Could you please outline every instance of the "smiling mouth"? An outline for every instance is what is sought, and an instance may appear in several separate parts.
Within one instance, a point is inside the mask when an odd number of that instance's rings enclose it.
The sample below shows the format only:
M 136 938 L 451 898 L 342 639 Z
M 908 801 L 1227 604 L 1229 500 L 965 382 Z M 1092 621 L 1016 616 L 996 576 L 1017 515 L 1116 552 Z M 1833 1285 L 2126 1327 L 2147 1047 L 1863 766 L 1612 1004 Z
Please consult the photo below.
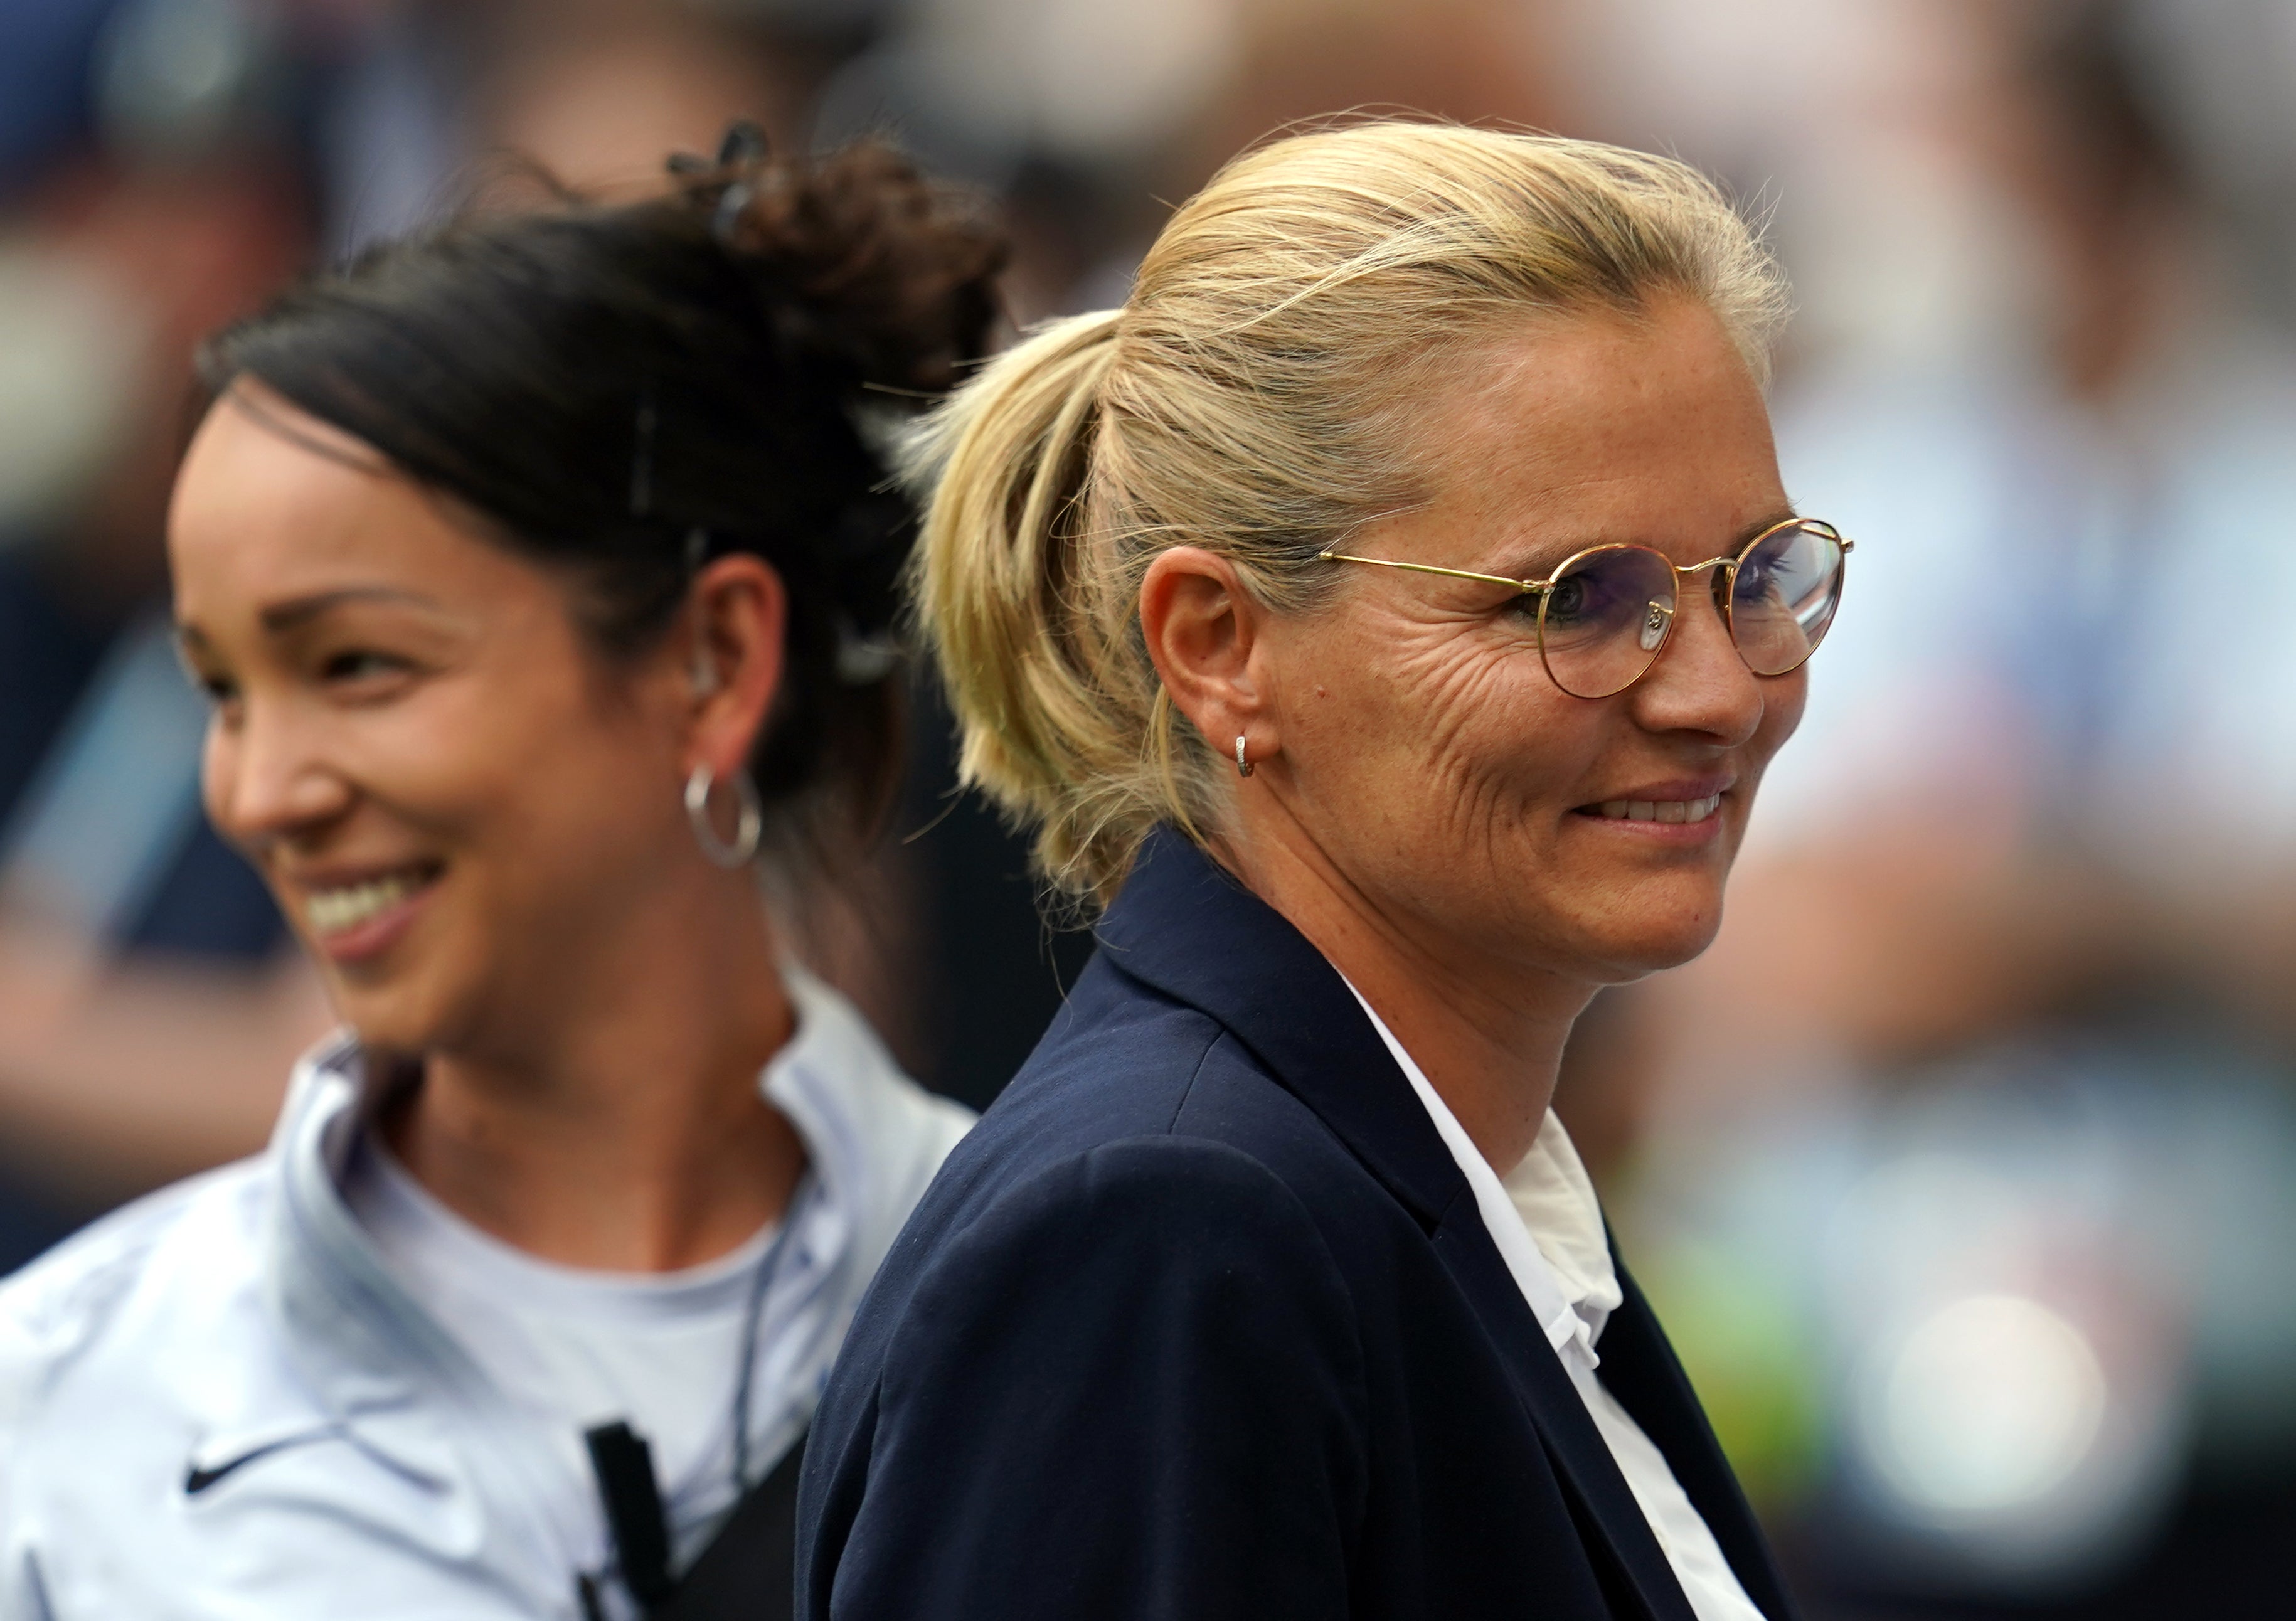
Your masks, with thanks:
M 436 864 L 422 864 L 354 883 L 311 890 L 303 901 L 302 911 L 312 933 L 322 937 L 347 932 L 376 918 L 434 881 L 441 871 Z
M 1703 822 L 1718 812 L 1724 798 L 1719 793 L 1696 800 L 1612 800 L 1581 808 L 1579 814 L 1601 819 L 1686 823 Z

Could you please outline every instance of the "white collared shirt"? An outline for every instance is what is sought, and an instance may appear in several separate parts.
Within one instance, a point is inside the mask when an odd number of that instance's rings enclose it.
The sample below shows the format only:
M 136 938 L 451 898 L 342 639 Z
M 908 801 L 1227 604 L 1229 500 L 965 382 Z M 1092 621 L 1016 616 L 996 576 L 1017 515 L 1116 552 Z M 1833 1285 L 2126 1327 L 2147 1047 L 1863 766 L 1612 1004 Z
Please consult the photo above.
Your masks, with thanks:
M 71 1621 L 116 1615 L 165 1621 L 250 1612 L 376 1621 L 410 1616 L 579 1617 L 575 1575 L 606 1566 L 609 1539 L 595 1488 L 563 1428 L 563 1404 L 503 1388 L 500 1357 L 476 1354 L 428 1304 L 433 1281 L 406 1277 L 344 1194 L 369 1101 L 358 1047 L 338 1036 L 300 1063 L 272 1145 L 263 1156 L 176 1185 L 112 1215 L 0 1285 L 0 1621 Z M 807 1422 L 862 1294 L 915 1201 L 972 1116 L 905 1078 L 857 1012 L 824 985 L 791 972 L 799 1030 L 760 1077 L 760 1088 L 804 1140 L 809 1164 L 764 1310 L 750 1401 L 751 1476 L 769 1469 Z M 706 1480 L 683 1518 L 689 1534 L 711 1512 Z M 718 1433 L 695 1445 L 705 1477 L 721 1448 Z M 732 1367 L 708 1403 L 731 1398 Z
M 1349 985 L 1464 1175 L 1496 1248 L 1580 1396 L 1700 1621 L 1764 1621 L 1658 1448 L 1596 1377 L 1598 1341 L 1610 1314 L 1624 1299 L 1610 1255 L 1597 1197 L 1566 1131 L 1551 1109 L 1522 1164 L 1502 1181 L 1384 1021 Z

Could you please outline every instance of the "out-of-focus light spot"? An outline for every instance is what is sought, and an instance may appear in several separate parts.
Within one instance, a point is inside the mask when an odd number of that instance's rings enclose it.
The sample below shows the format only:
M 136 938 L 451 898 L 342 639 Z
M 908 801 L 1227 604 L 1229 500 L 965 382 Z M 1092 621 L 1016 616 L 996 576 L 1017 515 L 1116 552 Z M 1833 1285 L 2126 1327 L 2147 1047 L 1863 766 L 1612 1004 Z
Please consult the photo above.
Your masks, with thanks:
M 1228 70 L 1235 45 L 1234 9 L 1215 0 L 1163 0 L 1153 7 L 1094 0 L 1068 0 L 1046 8 L 1032 35 L 1033 73 L 1042 134 L 1057 148 L 1089 156 L 1104 156 L 1138 143 L 1166 138 Z
M 134 422 L 152 339 L 148 316 L 135 299 L 90 263 L 38 250 L 25 242 L 0 240 L 0 536 L 22 536 L 62 516 L 82 499 Z
M 211 142 L 226 129 L 258 70 L 261 41 L 243 0 L 135 0 L 115 16 L 100 54 L 96 88 L 102 119 L 111 139 L 151 156 L 171 156 Z
M 856 65 L 824 92 L 824 127 L 839 135 L 892 111 L 905 128 L 922 119 L 927 133 L 971 154 L 959 166 L 981 166 L 1000 152 L 1008 164 L 1030 151 L 1089 162 L 1127 159 L 1172 136 L 1224 83 L 1239 51 L 1237 14 L 1225 0 L 1170 0 L 1147 6 L 1119 0 L 918 0 L 906 24 L 882 51 Z
M 2107 1390 L 2103 1367 L 2084 1334 L 2062 1316 L 2029 1298 L 1996 1293 L 1966 1298 L 1942 1307 L 1918 1323 L 1899 1344 L 1880 1388 L 1874 1452 L 1884 1476 L 1914 1505 L 1943 1517 L 1960 1518 L 2013 1513 L 2033 1506 L 2067 1481 L 2095 1446 L 2105 1414 Z

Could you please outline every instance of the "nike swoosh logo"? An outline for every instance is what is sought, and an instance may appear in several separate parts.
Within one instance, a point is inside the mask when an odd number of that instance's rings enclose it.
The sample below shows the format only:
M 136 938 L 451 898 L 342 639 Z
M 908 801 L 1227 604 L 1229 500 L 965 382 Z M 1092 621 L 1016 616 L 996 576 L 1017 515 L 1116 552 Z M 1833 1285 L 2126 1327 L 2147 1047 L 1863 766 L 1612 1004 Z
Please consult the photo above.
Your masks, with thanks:
M 332 1437 L 334 1431 L 320 1431 L 309 1434 L 289 1437 L 258 1446 L 216 1465 L 209 1466 L 193 1465 L 188 1467 L 183 1489 L 187 1496 L 197 1496 L 247 1464 L 285 1449 Z

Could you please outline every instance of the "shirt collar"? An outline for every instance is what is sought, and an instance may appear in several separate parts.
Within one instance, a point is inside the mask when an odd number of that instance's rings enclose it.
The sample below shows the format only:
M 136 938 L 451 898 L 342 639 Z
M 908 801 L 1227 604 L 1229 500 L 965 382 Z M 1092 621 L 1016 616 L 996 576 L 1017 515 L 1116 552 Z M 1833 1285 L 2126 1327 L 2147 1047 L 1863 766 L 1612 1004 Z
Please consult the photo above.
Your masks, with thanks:
M 1600 1363 L 1594 1344 L 1623 1298 L 1606 1244 L 1597 1197 L 1562 1123 L 1550 1109 L 1525 1160 L 1503 1181 L 1486 1160 L 1426 1077 L 1382 1019 L 1349 980 L 1349 987 L 1430 1117 L 1472 1192 L 1486 1228 L 1547 1339 L 1559 1355 L 1582 1359 L 1590 1371 Z
M 827 1265 L 853 1236 L 856 1213 L 873 1208 L 887 1195 L 873 1150 L 885 1126 L 877 1118 L 875 1082 L 899 1073 L 876 1035 L 841 996 L 801 967 L 786 963 L 782 973 L 797 1020 L 792 1036 L 769 1060 L 759 1077 L 761 1094 L 788 1118 L 806 1147 L 810 1177 L 819 1188 L 820 1236 L 808 1235 L 816 1261 Z
M 329 1036 L 299 1061 L 269 1151 L 282 1189 L 274 1235 L 273 1306 L 314 1386 L 340 1416 L 374 1411 L 401 1402 L 412 1379 L 471 1389 L 478 1371 L 455 1342 L 403 1292 L 341 1194 L 341 1180 L 359 1133 L 391 1083 L 373 1070 L 355 1036 L 344 1030 Z M 865 1217 L 903 1192 L 877 1164 L 891 1134 L 898 1132 L 899 1070 L 871 1029 L 839 995 L 803 969 L 788 964 L 783 971 L 797 1017 L 794 1033 L 759 1074 L 759 1090 L 791 1121 L 808 1150 L 809 1196 L 791 1209 L 808 1267 L 826 1275 L 845 1257 Z
M 1561 1119 L 1550 1109 L 1526 1158 L 1502 1181 L 1513 1206 L 1578 1313 L 1588 1322 L 1592 1337 L 1598 1339 L 1611 1314 L 1620 1307 L 1624 1299 L 1596 1191 Z

